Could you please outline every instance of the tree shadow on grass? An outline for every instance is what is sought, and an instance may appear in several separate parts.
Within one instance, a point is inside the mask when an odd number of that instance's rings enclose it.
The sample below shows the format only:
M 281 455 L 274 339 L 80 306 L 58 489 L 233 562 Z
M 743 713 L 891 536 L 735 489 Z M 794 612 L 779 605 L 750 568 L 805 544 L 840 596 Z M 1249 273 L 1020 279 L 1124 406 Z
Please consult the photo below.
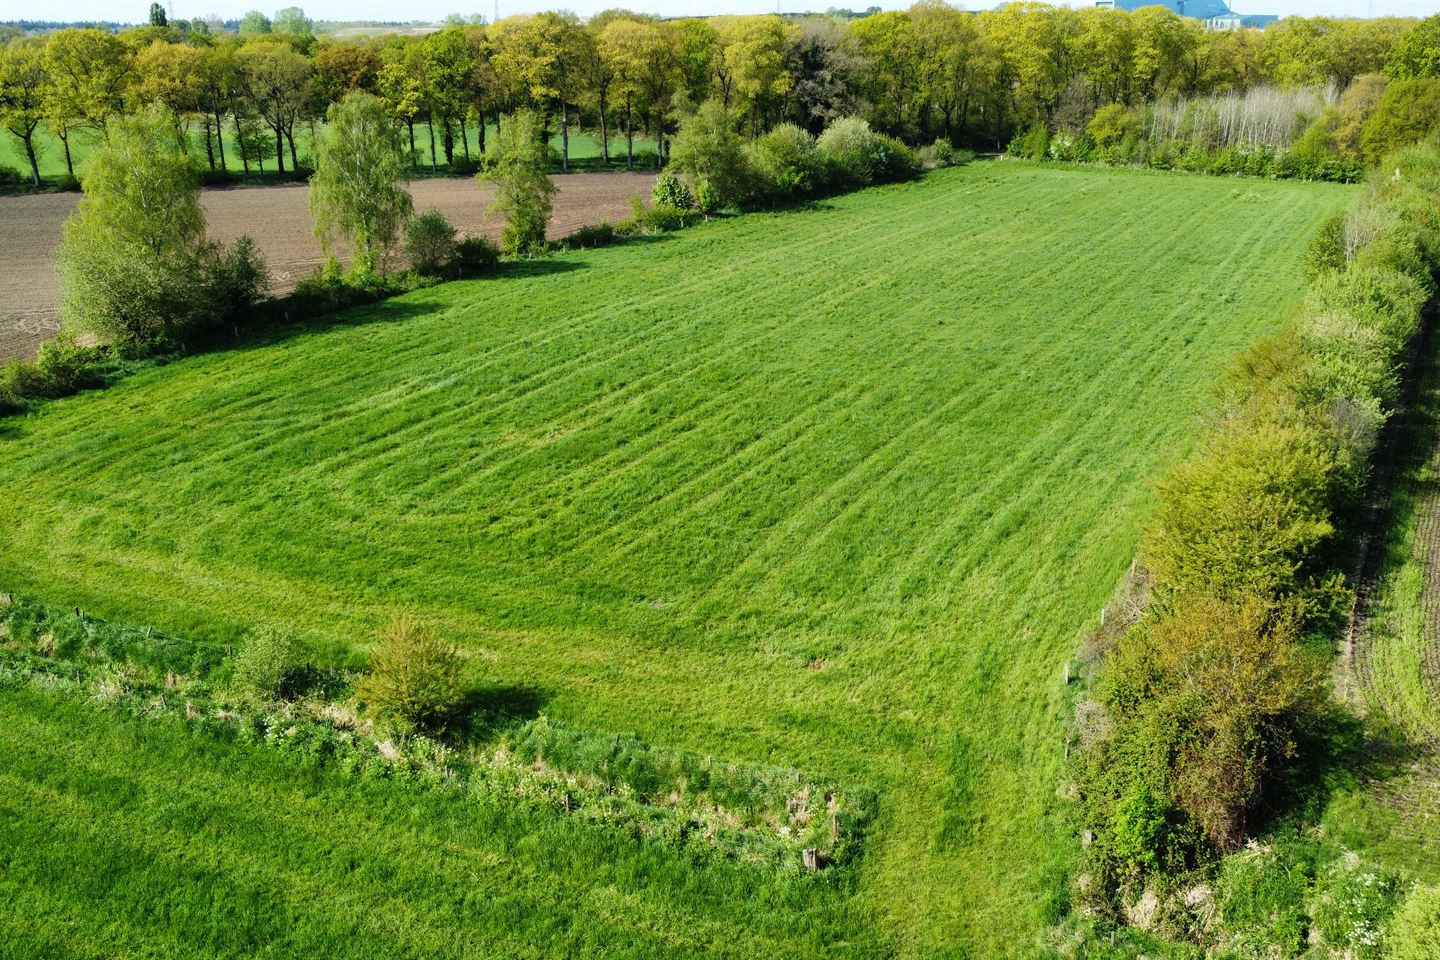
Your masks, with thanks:
M 473 688 L 466 695 L 457 709 L 449 728 L 452 736 L 458 741 L 475 744 L 492 742 L 538 717 L 551 696 L 550 692 L 539 687 L 511 685 L 493 685 Z

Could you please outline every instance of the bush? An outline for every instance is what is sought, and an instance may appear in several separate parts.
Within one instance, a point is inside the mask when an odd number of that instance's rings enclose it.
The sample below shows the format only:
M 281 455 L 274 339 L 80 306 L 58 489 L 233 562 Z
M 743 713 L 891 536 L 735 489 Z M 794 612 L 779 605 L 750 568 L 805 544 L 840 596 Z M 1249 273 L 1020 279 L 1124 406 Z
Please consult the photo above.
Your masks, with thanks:
M 1440 131 L 1440 79 L 1434 78 L 1396 80 L 1386 87 L 1374 112 L 1365 123 L 1360 138 L 1362 151 L 1366 159 L 1372 163 L 1377 162 L 1386 153 L 1427 138 Z
M 1307 278 L 1311 280 L 1327 270 L 1338 270 L 1344 267 L 1346 263 L 1344 239 L 1347 214 L 1342 211 L 1338 211 L 1324 220 L 1311 240 L 1302 259 L 1302 266 Z
M 652 189 L 652 201 L 655 207 L 667 207 L 684 210 L 694 207 L 695 203 L 694 198 L 689 188 L 671 169 L 667 168 L 658 177 Z
M 198 290 L 201 307 L 195 326 L 215 328 L 238 323 L 244 318 L 245 313 L 265 296 L 269 283 L 268 270 L 251 236 L 243 235 L 228 248 L 218 243 L 207 242 L 198 261 Z
M 1140 118 L 1129 108 L 1121 104 L 1109 104 L 1098 109 L 1087 125 L 1086 132 L 1097 147 L 1106 148 L 1117 146 L 1128 140 L 1139 140 L 1144 134 L 1144 125 Z
M 460 276 L 494 271 L 498 265 L 500 254 L 499 248 L 487 238 L 481 236 L 467 235 L 457 243 L 453 267 Z
M 1358 266 L 1342 271 L 1333 271 L 1322 274 L 1313 282 L 1305 303 L 1306 311 L 1313 314 L 1348 315 L 1360 322 L 1374 327 L 1385 337 L 1391 349 L 1398 352 L 1418 328 L 1420 312 L 1428 296 L 1426 285 L 1412 277 L 1390 269 Z
M 788 123 L 778 125 L 746 146 L 746 157 L 752 176 L 750 202 L 771 205 L 781 204 L 811 194 L 819 187 L 822 176 L 814 138 L 800 127 Z
M 418 272 L 425 275 L 438 275 L 455 259 L 457 248 L 457 232 L 452 223 L 439 211 L 428 211 L 411 219 L 406 225 L 403 237 L 403 250 L 412 267 Z
M 399 616 L 382 632 L 370 673 L 361 681 L 355 695 L 367 709 L 380 716 L 401 720 L 420 729 L 435 732 L 442 731 L 463 699 L 462 664 L 458 649 L 454 645 L 437 638 L 433 632 L 408 616 Z
M 289 634 L 273 629 L 261 629 L 252 633 L 235 656 L 232 675 L 233 684 L 246 693 L 264 699 L 284 698 L 292 694 L 291 686 L 301 663 L 301 648 Z
M 875 174 L 877 136 L 866 121 L 857 117 L 844 117 L 835 121 L 823 131 L 816 143 L 817 154 L 822 164 L 827 185 L 832 189 L 842 190 L 863 186 L 872 182 Z
M 1387 960 L 1433 960 L 1440 955 L 1440 887 L 1416 887 L 1406 897 L 1390 921 L 1387 939 Z
M 30 181 L 17 170 L 4 164 L 0 164 L 0 184 L 5 186 L 26 184 Z
M 1333 462 L 1321 441 L 1293 427 L 1242 419 L 1225 424 L 1196 455 L 1181 463 L 1157 486 L 1159 503 L 1142 545 L 1142 554 L 1153 573 L 1158 592 L 1206 591 L 1228 599 L 1248 595 L 1277 599 L 1297 594 L 1305 583 L 1308 563 L 1333 530 L 1328 517 L 1328 500 Z
M 1025 132 L 1012 140 L 1007 150 L 1010 155 L 1020 158 L 1038 160 L 1046 158 L 1049 150 L 1049 134 L 1044 124 L 1037 122 Z
M 584 226 L 571 233 L 561 241 L 561 246 L 567 249 L 589 249 L 612 245 L 618 238 L 615 227 L 607 222 L 602 222 L 597 224 Z
M 482 169 L 482 160 L 477 157 L 466 157 L 462 155 L 454 158 L 449 165 L 451 175 L 459 176 L 474 176 Z

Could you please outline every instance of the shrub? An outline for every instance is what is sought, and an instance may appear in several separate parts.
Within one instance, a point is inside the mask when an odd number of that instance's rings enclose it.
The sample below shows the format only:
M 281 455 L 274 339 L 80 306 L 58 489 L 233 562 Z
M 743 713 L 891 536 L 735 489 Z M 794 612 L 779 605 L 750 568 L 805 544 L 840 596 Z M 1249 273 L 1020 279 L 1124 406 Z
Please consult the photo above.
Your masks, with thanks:
M 196 323 L 196 328 L 215 327 L 238 322 L 245 312 L 264 297 L 269 283 L 268 270 L 252 238 L 243 234 L 228 248 L 218 243 L 207 242 L 197 265 L 201 310 Z
M 473 176 L 481 170 L 482 162 L 480 158 L 474 157 L 466 157 L 462 155 L 454 158 L 449 165 L 451 174 L 458 176 Z
M 1440 77 L 1393 81 L 1386 87 L 1373 113 L 1365 123 L 1360 138 L 1362 152 L 1367 160 L 1374 163 L 1388 152 L 1425 139 L 1440 130 Z
M 667 168 L 658 177 L 652 189 L 652 202 L 657 207 L 667 207 L 684 210 L 692 208 L 695 204 L 694 198 L 690 189 L 671 169 Z
M 1307 278 L 1311 279 L 1328 270 L 1338 270 L 1344 267 L 1346 263 L 1344 239 L 1347 214 L 1342 211 L 1337 211 L 1321 223 L 1316 233 L 1312 238 L 1302 258 L 1302 265 Z
M 808 132 L 797 126 L 788 123 L 778 125 L 746 146 L 746 158 L 752 174 L 750 201 L 773 205 L 783 203 L 810 194 L 818 188 L 821 178 L 815 140 Z
M 1243 419 L 1231 422 L 1211 437 L 1198 454 L 1178 465 L 1158 487 L 1158 507 L 1143 539 L 1142 554 L 1154 574 L 1158 592 L 1208 591 L 1222 597 L 1255 596 L 1278 599 L 1301 591 L 1308 563 L 1333 531 L 1327 513 L 1333 461 L 1321 442 L 1294 427 Z
M 614 243 L 618 238 L 616 228 L 606 221 L 592 225 L 583 226 L 561 240 L 561 245 L 567 249 L 587 249 L 607 246 Z
M 421 274 L 436 275 L 445 269 L 455 258 L 457 250 L 457 232 L 452 223 L 440 211 L 428 211 L 413 218 L 406 224 L 403 241 L 404 252 L 412 267 Z
M 922 170 L 933 170 L 963 164 L 973 159 L 973 154 L 968 151 L 957 151 L 949 141 L 943 138 L 937 138 L 933 143 L 921 148 L 916 155 L 917 162 Z
M 1138 140 L 1144 135 L 1144 125 L 1138 116 L 1129 108 L 1121 104 L 1109 104 L 1098 109 L 1087 125 L 1086 132 L 1097 147 L 1107 148 L 1119 145 L 1128 139 Z
M 269 628 L 256 630 L 240 648 L 234 659 L 232 679 L 237 687 L 248 694 L 265 699 L 285 697 L 291 694 L 291 685 L 301 662 L 301 649 L 292 636 L 281 631 Z
M 462 275 L 491 272 L 498 266 L 500 254 L 499 248 L 487 238 L 481 236 L 467 235 L 457 242 L 453 266 L 457 273 Z
M 1305 303 L 1306 311 L 1315 314 L 1345 314 L 1380 331 L 1386 338 L 1392 350 L 1399 351 L 1417 329 L 1421 309 L 1427 298 L 1426 286 L 1414 278 L 1390 269 L 1358 266 L 1350 269 L 1320 274 L 1312 284 Z
M 454 645 L 437 638 L 433 632 L 410 617 L 401 615 L 381 633 L 379 647 L 373 659 L 371 671 L 361 682 L 355 694 L 365 707 L 378 715 L 401 720 L 422 730 L 441 731 L 460 704 L 464 693 L 461 674 L 462 664 L 458 649 Z
M 10 186 L 11 185 L 21 185 L 29 182 L 27 178 L 21 174 L 18 170 L 7 165 L 0 164 L 0 185 Z
M 817 154 L 823 166 L 825 179 L 829 188 L 842 190 L 863 186 L 873 182 L 876 174 L 878 135 L 873 132 L 866 121 L 857 117 L 843 117 L 833 122 L 819 137 L 816 144 Z
M 1406 897 L 1390 921 L 1387 939 L 1387 960 L 1432 960 L 1440 955 L 1440 888 L 1416 886 Z
M 1049 134 L 1044 124 L 1037 122 L 1024 133 L 1012 140 L 1007 152 L 1016 157 L 1038 160 L 1043 159 L 1048 155 L 1049 147 Z

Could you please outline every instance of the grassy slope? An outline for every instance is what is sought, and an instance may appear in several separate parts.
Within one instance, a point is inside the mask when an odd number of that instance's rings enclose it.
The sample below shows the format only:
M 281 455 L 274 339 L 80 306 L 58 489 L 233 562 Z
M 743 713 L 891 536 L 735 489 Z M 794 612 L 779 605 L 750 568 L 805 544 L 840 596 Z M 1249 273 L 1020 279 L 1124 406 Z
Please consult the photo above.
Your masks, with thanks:
M 511 276 L 427 290 L 270 345 L 193 359 L 12 423 L 0 471 L 0 582 L 109 615 L 227 640 L 256 618 L 278 618 L 334 653 L 354 656 L 394 606 L 414 606 L 466 643 L 499 679 L 545 687 L 548 712 L 570 723 L 737 758 L 774 761 L 870 784 L 883 792 L 858 895 L 907 955 L 1027 953 L 1061 897 L 1069 848 L 1055 796 L 1063 754 L 1061 664 L 1129 561 L 1151 478 L 1191 442 L 1212 381 L 1225 360 L 1278 321 L 1302 287 L 1297 258 L 1316 221 L 1348 200 L 1344 188 L 1003 164 L 943 172 L 918 184 L 868 191 L 807 211 L 714 224 L 648 244 L 558 257 Z
M 1440 884 L 1440 861 L 1434 853 L 1440 841 L 1440 646 L 1435 633 L 1440 594 L 1436 587 L 1436 561 L 1440 540 L 1440 370 L 1434 331 L 1419 358 L 1415 396 L 1400 415 L 1385 529 L 1381 531 L 1381 563 L 1370 599 L 1371 616 L 1358 647 L 1358 677 L 1369 714 L 1390 738 L 1405 745 L 1397 752 L 1398 762 L 1379 767 L 1374 778 L 1338 795 L 1326 813 L 1327 826 L 1354 849 L 1425 884 Z
M 66 173 L 64 149 L 60 141 L 46 134 L 42 129 L 38 142 L 41 177 L 54 178 Z M 29 163 L 20 140 L 0 130 L 0 165 L 29 178 Z M 572 162 L 598 161 L 601 154 L 599 137 L 571 132 L 570 155 Z M 96 144 L 96 135 L 83 131 L 72 137 L 71 152 L 78 173 L 83 172 L 84 163 Z M 428 166 L 431 161 L 429 137 L 425 124 L 417 124 L 415 135 L 420 164 Z M 238 174 L 242 169 L 232 132 L 227 123 L 225 148 L 227 167 Z M 612 130 L 611 161 L 623 166 L 625 158 L 625 143 L 622 131 L 616 139 Z M 303 162 L 311 152 L 308 127 L 296 130 L 296 146 Z M 195 155 L 202 165 L 207 164 L 202 130 L 193 136 Z M 469 127 L 471 156 L 478 156 L 477 127 L 472 123 Z M 655 149 L 654 141 L 637 136 L 634 149 Z M 443 144 L 437 131 L 435 148 L 436 160 L 444 166 Z M 275 172 L 273 148 L 265 157 L 265 171 Z M 551 139 L 557 153 L 561 148 L 561 136 L 557 133 Z M 458 136 L 455 147 L 455 156 L 464 156 Z M 288 170 L 290 160 L 287 145 L 285 162 Z M 495 127 L 491 123 L 488 134 L 493 135 Z

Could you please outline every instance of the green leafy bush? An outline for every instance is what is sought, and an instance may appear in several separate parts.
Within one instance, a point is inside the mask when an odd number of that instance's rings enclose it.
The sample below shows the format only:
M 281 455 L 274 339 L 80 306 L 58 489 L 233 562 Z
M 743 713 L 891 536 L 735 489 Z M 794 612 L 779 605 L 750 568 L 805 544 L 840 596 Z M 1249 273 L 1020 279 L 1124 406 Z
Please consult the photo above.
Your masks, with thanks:
M 460 239 L 456 246 L 456 251 L 453 266 L 458 275 L 464 276 L 494 271 L 499 263 L 500 252 L 498 247 L 488 239 L 482 236 L 469 235 Z
M 1302 266 L 1308 279 L 1313 279 L 1325 271 L 1342 269 L 1346 264 L 1345 243 L 1345 230 L 1347 215 L 1344 211 L 1337 211 L 1323 221 L 1308 245 L 1302 260 Z
M 684 173 L 694 191 L 697 208 L 706 214 L 741 203 L 750 192 L 750 176 L 740 138 L 725 107 L 720 102 L 711 100 L 683 116 L 670 148 L 669 167 Z M 685 204 L 668 204 L 685 210 Z M 656 206 L 662 206 L 657 194 Z M 704 203 L 701 194 L 706 194 Z
M 1049 134 L 1044 124 L 1038 122 L 1012 140 L 1007 151 L 1010 155 L 1021 158 L 1038 160 L 1046 158 L 1049 152 Z
M 234 659 L 232 678 L 237 687 L 246 693 L 267 700 L 290 695 L 292 682 L 297 670 L 302 664 L 302 651 L 293 636 L 275 629 L 265 628 L 254 631 L 240 648 Z
M 462 663 L 458 649 L 409 616 L 399 616 L 382 632 L 369 674 L 362 680 L 356 691 L 357 698 L 366 708 L 379 716 L 401 720 L 423 730 L 442 731 L 462 701 L 465 691 L 462 681 Z
M 778 125 L 746 146 L 746 159 L 754 177 L 749 202 L 767 205 L 782 204 L 813 193 L 819 187 L 822 176 L 814 137 L 799 127 L 789 123 Z
M 655 207 L 666 207 L 683 210 L 687 210 L 695 206 L 694 196 L 688 186 L 668 167 L 658 177 L 652 189 L 652 201 Z
M 455 259 L 457 251 L 457 231 L 451 222 L 439 211 L 428 211 L 412 218 L 406 224 L 403 237 L 403 248 L 405 255 L 414 269 L 424 275 L 438 275 Z
M 1086 133 L 1097 146 L 1103 148 L 1115 147 L 1128 139 L 1137 140 L 1144 135 L 1144 125 L 1140 118 L 1128 107 L 1119 103 L 1102 106 L 1098 109 L 1087 125 Z
M 552 213 L 553 197 L 557 189 L 546 173 L 549 161 L 547 149 L 540 139 L 539 121 L 533 112 L 522 110 L 511 115 L 488 144 L 484 168 L 477 178 L 496 187 L 496 198 L 490 210 L 506 217 L 500 247 L 508 255 L 528 256 L 544 251 L 546 230 Z

